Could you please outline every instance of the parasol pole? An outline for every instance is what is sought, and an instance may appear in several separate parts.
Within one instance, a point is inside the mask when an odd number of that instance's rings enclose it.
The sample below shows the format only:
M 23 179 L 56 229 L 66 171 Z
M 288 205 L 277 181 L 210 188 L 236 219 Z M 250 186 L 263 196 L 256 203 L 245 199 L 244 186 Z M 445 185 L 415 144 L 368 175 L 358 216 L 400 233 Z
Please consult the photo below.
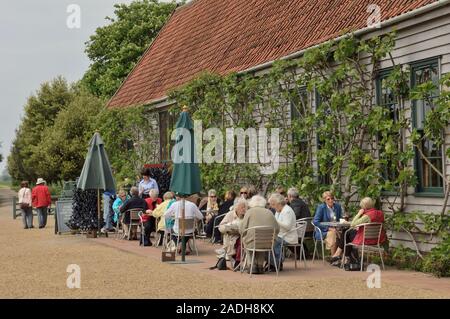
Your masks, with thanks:
M 180 234 L 182 235 L 182 244 L 181 249 L 182 255 L 181 253 L 182 258 L 182 262 L 185 262 L 186 251 L 186 247 L 185 228 L 185 196 L 182 197 L 181 214 L 181 222 L 182 220 L 181 230 Z M 183 112 L 188 112 L 189 109 L 188 108 L 185 104 L 182 109 Z
M 180 234 L 182 237 L 181 249 L 182 253 L 181 255 L 182 257 L 182 262 L 184 262 L 185 261 L 186 249 L 185 227 L 185 199 L 183 195 L 182 199 L 181 212 L 181 223 Z
M 97 233 L 100 234 L 100 192 L 98 187 L 97 192 L 98 190 L 97 195 L 97 206 L 98 212 L 97 217 L 98 221 L 97 222 L 98 226 Z

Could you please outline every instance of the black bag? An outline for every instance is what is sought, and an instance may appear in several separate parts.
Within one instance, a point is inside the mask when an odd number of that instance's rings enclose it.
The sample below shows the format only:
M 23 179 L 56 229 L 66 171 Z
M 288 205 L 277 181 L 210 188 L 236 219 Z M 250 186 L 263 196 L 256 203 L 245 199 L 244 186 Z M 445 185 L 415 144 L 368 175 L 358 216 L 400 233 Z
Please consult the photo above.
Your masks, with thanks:
M 28 203 L 20 203 L 20 208 L 24 210 L 28 209 L 30 206 Z
M 344 264 L 344 270 L 347 271 L 360 271 L 361 267 L 360 263 L 350 262 L 352 263 L 348 263 Z
M 227 270 L 227 266 L 225 257 L 220 257 L 217 262 L 215 266 L 214 267 L 210 267 L 210 270 L 216 269 L 217 268 L 219 270 Z

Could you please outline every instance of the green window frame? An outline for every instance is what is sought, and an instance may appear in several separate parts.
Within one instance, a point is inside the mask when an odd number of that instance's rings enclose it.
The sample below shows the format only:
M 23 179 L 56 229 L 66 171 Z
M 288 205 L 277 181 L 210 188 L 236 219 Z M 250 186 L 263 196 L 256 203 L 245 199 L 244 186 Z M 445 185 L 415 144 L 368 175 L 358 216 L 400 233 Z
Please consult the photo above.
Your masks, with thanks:
M 388 68 L 379 71 L 377 76 L 376 83 L 376 99 L 377 105 L 388 109 L 390 117 L 394 122 L 397 122 L 399 118 L 399 106 L 396 97 L 392 91 L 384 85 L 384 81 L 389 77 L 393 69 L 394 68 Z M 393 167 L 393 163 L 388 161 L 387 165 L 384 168 L 382 172 L 382 176 L 384 179 L 392 181 L 397 179 L 399 174 L 398 170 Z
M 158 113 L 159 119 L 159 136 L 160 158 L 160 162 L 162 163 L 171 161 L 171 151 L 173 144 L 174 146 L 174 141 L 171 140 L 171 136 L 172 130 L 175 124 L 175 118 L 167 109 Z
M 424 194 L 428 193 L 433 194 L 443 194 L 444 191 L 442 178 L 436 173 L 426 161 L 422 159 L 419 152 L 415 149 L 415 157 L 414 164 L 418 182 L 415 193 Z M 439 83 L 440 75 L 439 62 L 438 58 L 434 58 L 421 61 L 411 64 L 411 88 L 414 88 L 415 86 L 431 80 L 435 83 L 438 89 L 435 92 L 433 98 L 439 96 Z M 424 139 L 421 146 L 423 151 L 427 156 L 431 163 L 442 171 L 444 163 L 444 159 L 442 146 L 438 147 L 428 139 Z M 427 111 L 429 107 L 424 100 L 412 100 L 412 113 L 413 127 L 422 135 L 424 134 L 423 127 L 423 122 L 426 116 Z
M 307 91 L 306 87 L 301 87 L 297 90 L 291 90 L 290 98 L 289 105 L 290 103 L 291 127 L 294 121 L 299 121 L 301 117 L 302 113 L 302 107 L 305 108 L 309 107 L 308 91 Z M 307 151 L 308 143 L 308 139 L 303 138 L 294 132 L 292 134 L 292 138 L 294 150 L 298 153 L 305 152 Z
M 319 163 L 317 162 L 317 171 L 319 183 L 323 185 L 330 185 L 334 184 L 332 182 L 331 175 L 328 168 L 328 172 L 324 174 L 321 173 Z M 316 109 L 321 103 L 321 97 L 320 93 L 316 90 L 315 91 L 315 99 Z M 320 138 L 318 134 L 316 134 L 316 140 L 317 149 L 318 151 L 321 147 L 322 143 Z

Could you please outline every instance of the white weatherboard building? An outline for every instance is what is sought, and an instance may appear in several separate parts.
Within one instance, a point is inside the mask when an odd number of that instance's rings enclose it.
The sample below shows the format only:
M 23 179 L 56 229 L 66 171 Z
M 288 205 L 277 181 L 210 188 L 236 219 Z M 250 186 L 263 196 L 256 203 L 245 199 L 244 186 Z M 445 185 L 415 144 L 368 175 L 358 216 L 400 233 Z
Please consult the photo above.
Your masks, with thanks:
M 325 0 L 285 0 L 281 1 L 265 0 L 194 0 L 176 10 L 155 40 L 108 104 L 110 108 L 144 105 L 149 108 L 149 123 L 154 129 L 156 153 L 153 161 L 157 163 L 169 159 L 168 132 L 174 121 L 167 110 L 174 101 L 167 100 L 168 91 L 187 83 L 202 71 L 209 71 L 225 75 L 232 72 L 245 72 L 257 75 L 268 71 L 275 60 L 301 57 L 304 51 L 327 41 L 341 37 L 344 32 L 352 31 L 357 37 L 364 39 L 396 30 L 397 35 L 395 48 L 392 53 L 395 63 L 411 69 L 411 87 L 431 79 L 437 83 L 443 75 L 450 72 L 450 0 L 369 0 L 365 1 Z M 425 162 L 417 158 L 409 164 L 414 168 L 419 182 L 417 186 L 409 188 L 406 200 L 406 211 L 421 210 L 430 213 L 439 213 L 442 209 L 446 183 Z M 445 145 L 439 148 L 426 143 L 423 148 L 430 152 L 430 159 L 446 176 L 450 177 L 450 160 L 444 155 L 444 150 L 450 147 L 450 126 L 445 131 Z M 381 70 L 376 81 L 378 102 L 392 108 L 396 107 L 382 80 L 389 74 L 392 63 L 387 57 L 380 65 Z M 406 101 L 407 112 L 416 126 L 427 112 L 420 101 Z M 398 233 L 393 236 L 394 242 L 406 244 L 411 240 L 406 234 Z M 425 239 L 420 242 L 420 250 L 430 250 L 434 240 Z M 316 102 L 316 95 L 307 93 L 308 102 L 313 110 Z

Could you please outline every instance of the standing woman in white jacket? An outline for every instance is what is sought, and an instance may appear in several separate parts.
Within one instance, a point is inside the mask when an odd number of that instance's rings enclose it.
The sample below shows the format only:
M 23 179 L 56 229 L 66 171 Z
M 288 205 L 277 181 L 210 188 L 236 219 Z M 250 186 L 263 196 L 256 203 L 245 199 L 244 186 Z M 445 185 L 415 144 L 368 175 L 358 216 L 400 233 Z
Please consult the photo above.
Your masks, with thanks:
M 294 212 L 291 207 L 287 203 L 285 197 L 278 193 L 275 193 L 270 196 L 269 201 L 270 207 L 276 210 L 275 217 L 280 228 L 277 239 L 274 245 L 274 250 L 275 258 L 277 262 L 280 266 L 280 270 L 282 270 L 282 266 L 283 258 L 281 249 L 281 245 L 284 241 L 284 245 L 289 244 L 298 244 L 298 238 L 296 230 L 296 217 Z M 274 264 L 269 266 L 274 269 Z M 271 259 L 271 263 L 273 262 Z
M 32 202 L 32 198 L 31 189 L 27 186 L 29 186 L 27 181 L 22 181 L 21 184 L 21 188 L 18 193 L 18 202 L 20 206 L 22 213 L 22 217 L 24 228 L 25 229 L 33 228 L 33 221 Z

